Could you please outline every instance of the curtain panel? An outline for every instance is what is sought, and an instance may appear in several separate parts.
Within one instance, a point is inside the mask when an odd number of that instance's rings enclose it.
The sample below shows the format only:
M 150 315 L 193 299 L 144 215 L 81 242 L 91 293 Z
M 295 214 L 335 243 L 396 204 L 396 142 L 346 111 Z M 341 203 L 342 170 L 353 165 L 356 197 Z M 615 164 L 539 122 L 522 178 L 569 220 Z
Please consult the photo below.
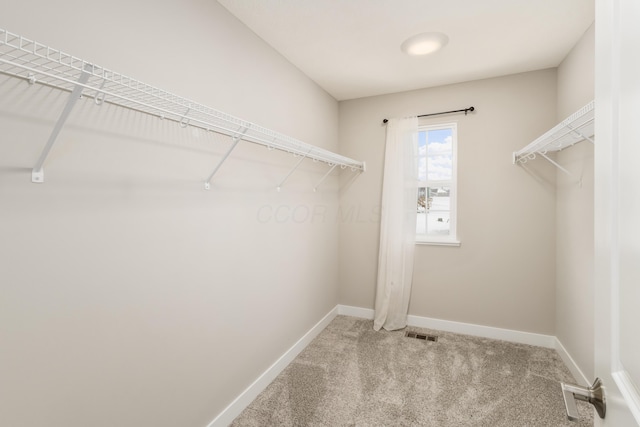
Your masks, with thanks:
M 387 124 L 383 188 L 382 195 L 380 239 L 374 325 L 374 329 L 398 330 L 406 327 L 413 272 L 417 206 L 417 143 L 418 121 L 417 117 L 390 119 Z

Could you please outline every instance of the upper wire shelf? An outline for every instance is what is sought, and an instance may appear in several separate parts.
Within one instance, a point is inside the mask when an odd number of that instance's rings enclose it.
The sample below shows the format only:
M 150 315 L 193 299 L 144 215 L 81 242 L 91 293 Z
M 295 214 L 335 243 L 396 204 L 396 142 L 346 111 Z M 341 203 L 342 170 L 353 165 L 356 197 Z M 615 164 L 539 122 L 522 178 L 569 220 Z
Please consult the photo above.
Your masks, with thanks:
M 365 163 L 357 161 L 246 121 L 141 82 L 137 80 L 12 33 L 0 28 L 0 72 L 9 75 L 27 80 L 30 84 L 39 83 L 67 91 L 92 98 L 98 106 L 105 102 L 177 122 L 183 127 L 191 126 L 231 136 L 235 141 L 242 140 L 323 162 L 333 167 L 338 166 L 356 171 L 365 171 Z
M 549 152 L 554 152 L 562 150 L 583 140 L 587 140 L 593 143 L 594 129 L 594 101 L 592 101 L 520 150 L 513 153 L 513 160 L 514 164 L 521 163 L 525 163 L 529 160 L 535 159 L 537 155 L 540 155 L 564 171 L 569 173 L 546 155 Z

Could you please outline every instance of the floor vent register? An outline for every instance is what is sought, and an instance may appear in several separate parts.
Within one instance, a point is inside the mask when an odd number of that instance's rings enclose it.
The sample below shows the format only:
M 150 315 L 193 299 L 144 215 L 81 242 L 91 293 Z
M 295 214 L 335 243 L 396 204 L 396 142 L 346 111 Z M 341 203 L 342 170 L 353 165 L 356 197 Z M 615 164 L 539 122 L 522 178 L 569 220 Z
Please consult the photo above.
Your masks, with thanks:
M 430 335 L 412 331 L 406 331 L 405 334 L 406 337 L 411 338 L 427 341 L 437 342 L 438 338 L 438 337 L 434 335 Z

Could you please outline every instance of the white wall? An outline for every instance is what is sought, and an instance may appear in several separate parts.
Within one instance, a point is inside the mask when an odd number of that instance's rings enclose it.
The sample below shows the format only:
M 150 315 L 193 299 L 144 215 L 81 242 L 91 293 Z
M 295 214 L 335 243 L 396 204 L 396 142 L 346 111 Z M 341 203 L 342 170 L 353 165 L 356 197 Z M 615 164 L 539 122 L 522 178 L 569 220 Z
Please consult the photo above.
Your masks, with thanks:
M 563 151 L 556 156 L 557 161 L 572 173 L 571 178 L 560 171 L 557 172 L 557 272 L 556 283 L 557 317 L 556 335 L 573 358 L 583 373 L 590 379 L 594 370 L 594 233 L 594 146 L 590 143 L 585 141 Z M 595 32 L 593 24 L 558 68 L 558 121 L 563 120 L 574 112 L 594 99 L 595 41 Z
M 340 200 L 343 217 L 340 226 L 340 304 L 372 308 L 374 303 L 379 231 L 379 216 L 385 131 L 382 118 L 420 114 L 464 108 L 473 105 L 477 111 L 468 116 L 456 115 L 430 120 L 431 123 L 453 121 L 458 122 L 459 154 L 459 220 L 458 225 L 461 247 L 417 246 L 410 314 L 420 316 L 553 335 L 555 331 L 555 171 L 547 162 L 530 162 L 524 167 L 512 165 L 512 152 L 524 146 L 555 124 L 556 118 L 556 69 L 551 69 L 491 79 L 350 101 L 340 102 L 340 144 L 343 154 L 367 161 L 368 172 L 350 183 L 344 182 Z
M 337 210 L 337 178 L 328 179 L 317 194 L 310 190 L 327 168 L 307 161 L 278 194 L 274 188 L 296 161 L 290 156 L 242 142 L 215 178 L 212 191 L 203 191 L 202 183 L 231 142 L 226 138 L 183 129 L 173 123 L 107 105 L 96 107 L 90 99 L 80 100 L 46 163 L 44 184 L 31 184 L 30 172 L 68 95 L 0 75 L 0 379 L 0 426 L 205 426 L 299 338 L 337 304 L 337 224 L 324 213 Z M 249 31 L 215 1 L 202 0 L 81 2 L 72 0 L 19 2 L 0 0 L 0 27 L 63 50 L 183 96 L 333 151 L 337 146 L 338 103 Z

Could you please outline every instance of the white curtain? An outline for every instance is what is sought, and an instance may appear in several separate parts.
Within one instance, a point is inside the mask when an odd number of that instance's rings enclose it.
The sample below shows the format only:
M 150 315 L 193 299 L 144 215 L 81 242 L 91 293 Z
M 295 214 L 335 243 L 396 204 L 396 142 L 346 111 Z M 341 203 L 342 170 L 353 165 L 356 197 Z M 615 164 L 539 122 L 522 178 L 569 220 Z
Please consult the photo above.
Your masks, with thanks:
M 418 121 L 417 117 L 398 119 L 390 119 L 386 126 L 386 141 L 382 203 L 378 271 L 375 307 L 374 329 L 398 330 L 406 327 L 413 272 L 417 206 L 417 141 Z

